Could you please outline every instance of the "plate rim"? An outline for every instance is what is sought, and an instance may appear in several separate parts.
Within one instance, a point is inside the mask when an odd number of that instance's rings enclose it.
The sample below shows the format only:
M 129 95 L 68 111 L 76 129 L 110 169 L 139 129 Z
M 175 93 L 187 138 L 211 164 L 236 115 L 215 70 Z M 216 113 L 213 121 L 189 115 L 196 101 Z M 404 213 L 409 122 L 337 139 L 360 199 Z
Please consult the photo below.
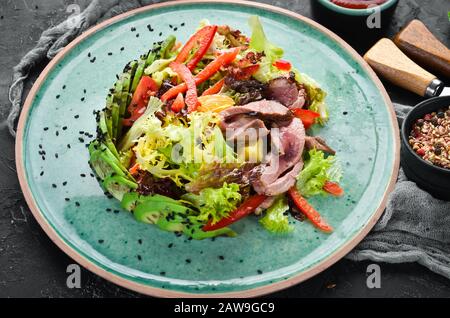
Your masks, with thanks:
M 298 13 L 286 9 L 263 3 L 259 3 L 242 0 L 222 0 L 221 3 L 236 4 L 261 9 L 288 16 L 307 24 L 326 35 L 335 41 L 365 70 L 380 92 L 387 108 L 394 135 L 393 145 L 394 149 L 394 161 L 389 182 L 386 187 L 380 204 L 365 225 L 347 242 L 333 253 L 308 269 L 285 280 L 239 291 L 215 293 L 195 293 L 164 289 L 129 280 L 95 264 L 68 245 L 52 226 L 47 221 L 35 202 L 27 181 L 23 158 L 23 144 L 24 128 L 37 92 L 45 81 L 51 70 L 57 65 L 60 60 L 83 40 L 108 26 L 133 15 L 159 8 L 191 4 L 214 3 L 214 0 L 176 0 L 144 6 L 118 15 L 108 19 L 86 30 L 67 45 L 50 61 L 41 73 L 29 92 L 22 108 L 17 127 L 15 151 L 17 175 L 25 199 L 34 217 L 47 235 L 59 248 L 76 262 L 88 270 L 105 279 L 120 286 L 146 295 L 160 297 L 193 297 L 198 298 L 237 297 L 252 297 L 264 295 L 288 288 L 304 281 L 316 275 L 332 265 L 349 253 L 369 232 L 380 217 L 387 203 L 388 195 L 394 188 L 398 174 L 400 162 L 400 143 L 399 128 L 391 100 L 380 80 L 363 58 L 346 42 L 333 32 L 315 21 Z

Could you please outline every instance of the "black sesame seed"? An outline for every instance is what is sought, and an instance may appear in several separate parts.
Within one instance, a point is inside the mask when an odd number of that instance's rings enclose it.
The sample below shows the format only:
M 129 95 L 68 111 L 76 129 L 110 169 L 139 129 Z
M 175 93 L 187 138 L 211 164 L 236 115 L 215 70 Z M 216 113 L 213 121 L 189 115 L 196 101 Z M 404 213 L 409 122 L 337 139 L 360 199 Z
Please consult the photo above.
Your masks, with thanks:
M 169 243 L 171 244 L 168 244 L 168 248 L 172 248 L 173 247 L 173 243 Z
M 120 211 L 116 209 L 112 212 L 116 214 L 120 213 Z
M 70 198 L 67 198 L 66 196 L 65 201 L 69 202 L 67 201 L 70 201 Z
M 79 115 L 75 115 L 74 118 L 77 119 L 79 118 Z
M 52 184 L 53 189 L 54 188 L 57 188 L 57 185 L 56 184 Z
M 344 110 L 343 115 L 347 115 L 348 113 L 349 112 L 345 111 Z
M 139 37 L 139 33 L 137 33 L 136 36 L 137 39 Z
M 58 153 L 55 153 L 55 157 L 57 160 L 59 156 Z
M 43 130 L 46 131 L 50 128 L 47 127 L 44 127 Z
M 90 58 L 91 57 L 91 53 L 89 51 L 88 53 L 88 57 Z
M 71 145 L 69 144 L 67 144 L 67 148 L 70 149 L 71 149 Z
M 94 63 L 96 59 L 96 57 L 93 58 L 89 61 L 92 63 Z
M 83 89 L 83 93 L 86 94 L 87 90 L 85 89 Z
M 40 176 L 43 176 L 44 175 L 44 171 L 41 171 L 40 174 Z
M 190 259 L 186 259 L 185 262 L 187 263 L 191 263 L 191 260 Z
M 120 51 L 122 51 L 126 48 L 122 47 L 121 46 Z
M 162 271 L 160 273 L 161 276 L 165 276 L 166 274 L 166 272 Z
M 67 126 L 63 126 L 62 129 L 63 130 L 67 130 Z
M 59 99 L 60 97 L 60 95 L 56 95 L 56 99 Z
M 57 136 L 59 136 L 59 131 L 56 131 L 55 134 Z
M 42 144 L 40 144 L 38 145 L 39 149 L 42 149 Z
M 169 23 L 169 28 L 173 29 L 172 28 L 174 27 L 170 24 Z
M 110 208 L 106 208 L 106 210 L 107 212 L 111 212 L 113 210 Z
M 142 239 L 138 239 L 138 243 L 141 244 L 142 244 Z
M 80 137 L 78 138 L 81 143 L 84 143 L 84 139 Z
M 45 160 L 45 156 L 42 156 L 41 158 L 44 162 Z
M 138 260 L 141 261 L 142 259 L 141 255 L 137 255 Z
M 177 31 L 178 28 L 176 27 L 172 30 Z
M 86 177 L 87 176 L 83 173 L 79 175 L 82 177 Z
M 224 256 L 220 255 L 218 258 L 221 260 L 224 260 Z
M 183 22 L 182 21 L 181 26 L 185 26 L 185 23 Z
M 159 36 L 162 36 L 162 32 L 161 33 L 160 31 Z
M 103 239 L 99 239 L 98 242 L 99 243 L 101 244 L 105 242 L 104 241 Z
M 133 27 L 131 29 L 132 32 L 136 31 L 136 29 L 137 28 Z
M 61 184 L 64 186 L 68 185 L 67 184 L 67 181 L 65 181 Z
M 258 268 L 257 272 L 258 274 L 262 274 L 263 273 L 261 269 L 260 271 Z
M 243 263 L 243 259 L 240 259 L 239 262 L 242 263 Z
M 111 56 L 114 54 L 112 52 L 108 52 L 108 55 Z
M 66 87 L 66 85 L 64 85 L 63 84 L 62 89 L 65 89 Z
M 81 99 L 82 103 L 85 99 L 85 97 L 82 97 Z
M 77 202 L 75 202 L 75 204 L 78 208 L 80 205 L 80 204 L 77 200 Z

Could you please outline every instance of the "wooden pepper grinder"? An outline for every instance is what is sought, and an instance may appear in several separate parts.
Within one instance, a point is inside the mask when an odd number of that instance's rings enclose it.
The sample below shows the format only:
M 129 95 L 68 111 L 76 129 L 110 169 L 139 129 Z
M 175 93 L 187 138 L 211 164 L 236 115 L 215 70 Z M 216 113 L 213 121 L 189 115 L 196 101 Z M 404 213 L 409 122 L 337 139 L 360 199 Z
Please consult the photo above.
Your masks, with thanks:
M 435 76 L 418 65 L 399 49 L 395 43 L 389 39 L 383 38 L 376 43 L 363 57 L 372 67 L 375 71 L 396 85 L 422 96 L 427 97 L 431 97 L 440 95 L 444 87 L 444 83 Z M 424 64 L 439 68 L 443 72 L 450 75 L 450 51 L 432 35 L 420 21 L 414 20 L 395 37 L 395 41 L 404 49 L 407 54 L 416 59 L 420 59 Z
M 450 50 L 434 36 L 426 26 L 420 20 L 413 20 L 395 36 L 394 43 L 407 55 L 419 64 L 428 68 L 449 78 L 450 78 Z

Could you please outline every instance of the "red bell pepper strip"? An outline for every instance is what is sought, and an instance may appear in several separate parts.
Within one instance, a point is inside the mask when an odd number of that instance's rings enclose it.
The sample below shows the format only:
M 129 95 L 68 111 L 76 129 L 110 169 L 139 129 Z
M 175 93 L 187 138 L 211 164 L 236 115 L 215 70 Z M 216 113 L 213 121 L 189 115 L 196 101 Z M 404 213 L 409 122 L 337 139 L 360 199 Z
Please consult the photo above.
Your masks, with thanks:
M 223 86 L 225 81 L 225 78 L 223 78 L 217 82 L 212 86 L 205 90 L 202 94 L 202 96 L 211 95 L 219 93 Z
M 302 122 L 305 128 L 306 129 L 310 128 L 313 125 L 316 118 L 320 117 L 320 114 L 316 112 L 307 109 L 295 108 L 297 109 L 292 109 L 292 111 L 296 117 L 298 117 Z
M 176 56 L 175 62 L 182 63 L 186 61 L 195 45 L 198 43 L 198 48 L 191 60 L 187 63 L 187 67 L 192 71 L 205 54 L 209 48 L 212 42 L 217 29 L 217 25 L 210 25 L 204 27 L 195 33 L 188 41 L 181 50 L 177 57 Z
M 183 96 L 180 92 L 178 95 L 171 106 L 171 110 L 175 112 L 179 112 L 184 108 L 185 104 Z
M 136 89 L 132 97 L 132 99 L 127 109 L 130 114 L 129 118 L 123 120 L 122 122 L 124 126 L 131 126 L 145 111 L 150 96 L 155 94 L 158 89 L 157 83 L 149 76 L 142 76 Z
M 268 196 L 258 194 L 250 197 L 241 204 L 237 209 L 230 213 L 230 215 L 213 224 L 210 220 L 202 229 L 204 231 L 211 231 L 219 229 L 227 226 L 239 220 L 252 213 Z
M 323 190 L 329 193 L 334 196 L 341 196 L 344 194 L 344 190 L 341 188 L 339 184 L 331 181 L 326 181 L 324 187 L 323 185 Z
M 187 86 L 187 90 L 185 98 L 185 103 L 188 108 L 188 112 L 195 111 L 199 105 L 197 97 L 197 90 L 195 81 L 193 76 L 191 72 L 186 65 L 176 62 L 172 62 L 169 66 L 180 76 L 183 81 Z
M 285 71 L 290 71 L 292 66 L 291 67 L 291 63 L 285 60 L 279 59 L 273 63 L 274 66 L 280 70 Z
M 306 200 L 306 199 L 302 197 L 295 187 L 291 187 L 288 192 L 290 196 L 299 210 L 317 227 L 323 231 L 328 233 L 333 231 L 333 229 L 321 216 Z
M 194 77 L 195 84 L 198 85 L 202 83 L 215 74 L 220 68 L 229 64 L 235 59 L 241 48 L 234 48 L 221 54 L 216 59 L 211 62 L 201 71 Z M 182 93 L 186 92 L 187 88 L 186 83 L 182 83 L 170 89 L 160 97 L 163 102 L 171 99 L 178 95 L 178 93 Z
M 129 170 L 130 174 L 134 176 L 135 175 L 137 174 L 140 169 L 140 167 L 138 163 L 135 163 Z

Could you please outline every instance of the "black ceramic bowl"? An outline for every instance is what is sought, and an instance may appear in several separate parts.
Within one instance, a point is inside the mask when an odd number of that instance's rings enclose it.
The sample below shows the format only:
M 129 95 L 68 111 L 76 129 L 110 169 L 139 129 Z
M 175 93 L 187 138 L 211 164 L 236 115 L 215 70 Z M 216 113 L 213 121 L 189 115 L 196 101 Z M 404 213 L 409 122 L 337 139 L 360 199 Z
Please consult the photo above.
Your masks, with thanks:
M 367 51 L 378 39 L 384 35 L 387 27 L 389 25 L 398 3 L 398 0 L 389 0 L 375 9 L 374 8 L 364 9 L 350 9 L 339 6 L 327 0 L 310 0 L 314 19 L 327 27 L 342 37 L 356 49 L 359 51 Z M 379 10 L 379 16 L 374 18 L 373 14 L 375 10 Z M 373 25 L 372 22 L 380 22 L 380 25 Z
M 414 152 L 408 142 L 408 138 L 413 125 L 416 120 L 431 112 L 436 111 L 441 108 L 447 108 L 450 104 L 450 96 L 444 97 L 437 97 L 426 100 L 420 103 L 412 110 L 409 113 L 404 120 L 401 130 L 401 137 L 402 141 L 401 152 L 401 161 L 403 169 L 408 178 L 416 183 L 418 186 L 427 191 L 437 198 L 450 201 L 450 170 L 436 166 L 424 160 Z

